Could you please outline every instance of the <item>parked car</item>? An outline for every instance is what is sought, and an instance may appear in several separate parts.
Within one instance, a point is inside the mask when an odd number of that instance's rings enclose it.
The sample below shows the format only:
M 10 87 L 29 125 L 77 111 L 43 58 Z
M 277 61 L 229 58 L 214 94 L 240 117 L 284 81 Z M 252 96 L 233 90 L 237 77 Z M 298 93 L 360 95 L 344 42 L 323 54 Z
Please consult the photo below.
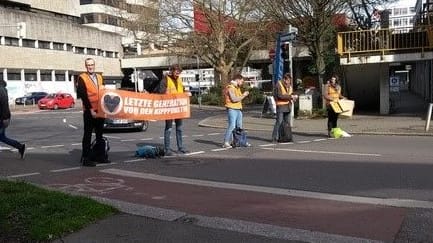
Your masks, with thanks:
M 54 94 L 50 94 L 43 98 L 38 101 L 38 105 L 39 109 L 52 109 L 56 110 L 60 108 L 64 109 L 67 108 L 73 108 L 75 105 L 75 101 L 71 94 L 65 93 L 52 93 Z
M 15 99 L 15 104 L 20 105 L 28 105 L 37 104 L 39 100 L 43 98 L 49 94 L 45 92 L 31 92 L 22 97 L 19 97 Z
M 148 128 L 148 121 L 140 121 L 124 119 L 114 119 L 106 118 L 104 124 L 104 129 L 109 130 L 129 130 L 142 131 L 146 131 Z

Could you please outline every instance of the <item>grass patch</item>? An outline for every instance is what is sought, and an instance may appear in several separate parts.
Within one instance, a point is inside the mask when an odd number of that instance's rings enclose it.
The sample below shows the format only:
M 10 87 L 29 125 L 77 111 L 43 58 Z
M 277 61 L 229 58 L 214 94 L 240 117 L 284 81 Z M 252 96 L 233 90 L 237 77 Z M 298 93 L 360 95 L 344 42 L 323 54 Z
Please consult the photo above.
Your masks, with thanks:
M 92 199 L 81 196 L 73 196 L 60 192 L 52 191 L 43 189 L 24 182 L 16 182 L 0 180 L 0 242 L 6 242 L 13 241 L 24 242 L 45 241 L 55 239 L 78 230 L 95 221 L 117 213 L 116 209 L 110 206 L 99 203 Z

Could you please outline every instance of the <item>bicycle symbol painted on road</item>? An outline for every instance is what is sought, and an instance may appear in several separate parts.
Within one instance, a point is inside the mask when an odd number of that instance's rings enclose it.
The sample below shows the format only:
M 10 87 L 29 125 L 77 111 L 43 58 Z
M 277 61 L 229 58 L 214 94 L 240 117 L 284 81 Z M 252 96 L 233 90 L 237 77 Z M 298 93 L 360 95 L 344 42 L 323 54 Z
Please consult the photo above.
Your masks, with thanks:
M 101 194 L 106 194 L 111 192 L 115 190 L 121 190 L 130 191 L 135 188 L 125 185 L 125 180 L 106 177 L 92 177 L 84 179 L 84 183 L 72 184 L 51 184 L 47 186 L 57 189 L 68 192 L 76 192 L 80 193 L 87 192 Z

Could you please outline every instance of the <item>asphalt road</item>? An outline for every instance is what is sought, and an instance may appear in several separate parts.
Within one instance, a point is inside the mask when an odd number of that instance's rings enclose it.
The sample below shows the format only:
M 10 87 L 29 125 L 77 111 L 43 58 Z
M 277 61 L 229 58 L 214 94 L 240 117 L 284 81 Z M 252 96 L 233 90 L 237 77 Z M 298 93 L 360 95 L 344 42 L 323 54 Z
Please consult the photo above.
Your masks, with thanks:
M 28 148 L 25 161 L 18 159 L 18 154 L 4 149 L 3 144 L 0 153 L 2 168 L 0 176 L 25 180 L 50 187 L 107 199 L 145 206 L 172 210 L 181 214 L 166 218 L 171 221 L 193 214 L 204 223 L 203 217 L 237 220 L 256 225 L 271 225 L 285 229 L 308 230 L 342 237 L 340 241 L 362 239 L 403 242 L 408 239 L 415 240 L 433 241 L 432 225 L 433 191 L 431 137 L 373 136 L 358 136 L 342 139 L 330 139 L 314 135 L 294 136 L 295 142 L 275 145 L 269 142 L 270 134 L 262 131 L 249 131 L 250 148 L 221 149 L 224 129 L 204 128 L 197 126 L 200 120 L 225 111 L 217 110 L 193 110 L 192 117 L 185 122 L 184 143 L 191 153 L 153 160 L 138 159 L 133 156 L 137 147 L 144 144 L 162 145 L 163 122 L 150 122 L 147 132 L 109 132 L 105 134 L 109 139 L 111 147 L 110 158 L 114 163 L 94 168 L 84 168 L 78 163 L 81 151 L 82 115 L 78 109 L 39 112 L 32 114 L 15 115 L 11 126 L 7 131 L 9 136 L 25 142 Z M 235 227 L 239 232 L 283 239 L 307 240 L 306 236 L 298 232 L 298 238 L 241 230 Z M 204 226 L 217 229 L 214 222 Z M 362 226 L 348 227 L 344 225 L 356 223 Z M 338 239 L 331 237 L 328 242 Z M 273 227 L 269 232 L 277 231 Z

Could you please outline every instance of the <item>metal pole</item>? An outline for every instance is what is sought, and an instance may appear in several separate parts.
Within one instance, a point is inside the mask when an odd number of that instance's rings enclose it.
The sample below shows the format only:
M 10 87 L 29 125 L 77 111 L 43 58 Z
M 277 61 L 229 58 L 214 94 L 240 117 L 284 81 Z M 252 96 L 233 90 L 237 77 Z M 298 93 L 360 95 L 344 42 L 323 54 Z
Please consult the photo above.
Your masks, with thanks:
M 138 87 L 137 74 L 137 70 L 135 66 L 134 69 L 134 75 L 133 79 L 134 77 L 134 82 L 135 92 L 138 92 Z
M 201 103 L 202 99 L 201 94 L 201 87 L 200 80 L 203 76 L 203 72 L 200 72 L 200 61 L 198 55 L 196 55 L 197 67 L 197 73 L 199 74 L 198 85 L 198 99 L 199 109 L 201 109 Z
M 430 126 L 430 122 L 432 113 L 433 103 L 430 103 L 429 106 L 427 114 L 426 121 L 425 131 L 428 131 Z
M 293 91 L 293 82 L 294 80 L 292 68 L 293 67 L 292 60 L 292 39 L 289 43 L 289 71 L 292 78 L 292 82 L 291 86 Z M 290 118 L 290 122 L 292 128 L 294 124 L 294 101 L 291 106 Z M 289 25 L 289 33 L 292 33 L 292 27 L 293 26 Z

